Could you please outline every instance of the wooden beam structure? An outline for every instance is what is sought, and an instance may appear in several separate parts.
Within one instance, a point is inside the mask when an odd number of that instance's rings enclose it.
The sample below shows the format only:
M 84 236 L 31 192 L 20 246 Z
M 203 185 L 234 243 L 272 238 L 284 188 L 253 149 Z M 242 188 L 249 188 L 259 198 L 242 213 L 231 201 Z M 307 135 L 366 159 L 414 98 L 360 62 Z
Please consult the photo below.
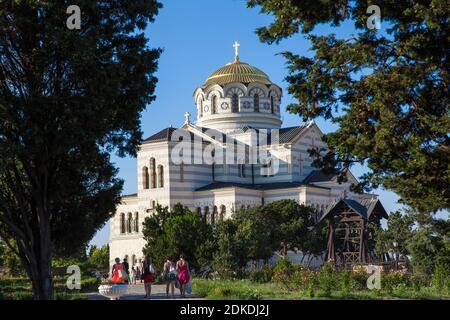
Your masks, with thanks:
M 373 245 L 369 244 L 369 240 L 373 240 L 373 234 L 368 228 L 371 224 L 375 224 L 379 225 L 382 218 L 388 218 L 387 214 L 380 202 L 375 199 L 365 203 L 361 203 L 351 199 L 341 199 L 329 207 L 319 221 L 327 220 L 328 224 L 328 235 L 326 260 L 332 263 L 338 267 L 350 268 L 355 264 L 374 263 L 377 258 L 375 255 Z

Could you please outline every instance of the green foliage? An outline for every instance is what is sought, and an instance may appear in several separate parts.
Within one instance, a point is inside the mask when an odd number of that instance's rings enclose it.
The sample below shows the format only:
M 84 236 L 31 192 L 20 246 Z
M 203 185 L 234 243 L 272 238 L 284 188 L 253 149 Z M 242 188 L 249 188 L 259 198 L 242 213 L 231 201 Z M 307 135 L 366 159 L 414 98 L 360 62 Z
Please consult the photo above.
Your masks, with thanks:
M 434 268 L 439 262 L 445 264 L 450 265 L 450 247 L 448 244 L 448 240 L 444 236 L 437 233 L 435 231 L 431 226 L 422 226 L 416 231 L 415 231 L 408 243 L 408 248 L 411 255 L 414 269 L 416 272 L 432 273 Z
M 308 293 L 307 294 L 307 295 L 313 297 L 314 295 L 314 290 L 316 286 L 316 282 L 315 273 L 307 268 L 306 268 L 301 265 L 296 265 L 295 270 L 291 277 L 293 286 L 294 285 L 295 290 L 300 290 Z
M 295 288 L 292 282 L 292 275 L 293 275 L 295 271 L 295 267 L 294 266 L 290 261 L 288 257 L 283 257 L 275 264 L 274 271 L 273 280 L 277 283 L 283 288 L 287 290 L 294 290 Z
M 14 277 L 21 276 L 25 276 L 25 271 L 18 256 L 15 252 L 17 250 L 17 246 L 14 240 L 10 243 L 15 247 L 14 251 L 9 248 L 0 238 L 0 266 L 6 269 L 6 273 L 10 276 Z
M 429 275 L 425 274 L 415 273 L 410 276 L 410 282 L 412 287 L 415 292 L 419 292 L 423 289 L 421 288 L 429 287 L 430 285 L 431 280 Z
M 326 247 L 325 235 L 319 232 L 316 232 L 317 228 L 313 218 L 315 210 L 311 207 L 299 204 L 292 200 L 275 201 L 261 208 L 261 220 L 272 229 L 269 233 L 271 236 L 271 241 L 277 245 L 277 249 L 282 255 L 286 256 L 288 250 L 300 250 L 305 253 L 317 253 L 322 252 Z
M 381 286 L 382 290 L 384 290 L 390 293 L 399 288 L 405 287 L 410 285 L 409 276 L 408 274 L 400 272 L 394 271 L 393 272 L 383 273 L 382 272 L 381 279 Z
M 317 282 L 322 294 L 327 297 L 330 296 L 332 291 L 337 289 L 338 287 L 339 289 L 339 277 L 337 273 L 332 264 L 328 263 L 326 263 L 319 271 L 317 274 Z
M 358 282 L 352 276 L 352 272 L 351 272 L 347 270 L 342 270 L 339 275 L 340 281 L 340 285 L 341 289 L 344 293 L 349 294 L 355 289 L 358 287 Z
M 274 20 L 270 25 L 256 30 L 262 42 L 275 43 L 301 32 L 310 42 L 313 55 L 304 56 L 289 52 L 284 52 L 289 72 L 287 77 L 288 91 L 297 100 L 287 107 L 288 111 L 301 116 L 304 120 L 322 117 L 333 120 L 338 126 L 337 131 L 324 135 L 330 150 L 319 155 L 319 150 L 311 150 L 311 154 L 317 159 L 312 163 L 329 172 L 338 172 L 341 180 L 345 180 L 345 169 L 356 163 L 366 164 L 370 171 L 362 177 L 359 189 L 367 189 L 381 185 L 398 193 L 404 202 L 422 211 L 431 212 L 450 207 L 449 169 L 450 141 L 448 135 L 450 124 L 448 89 L 450 64 L 448 58 L 449 8 L 447 0 L 407 1 L 383 1 L 381 7 L 382 15 L 381 30 L 369 29 L 366 24 L 370 16 L 366 11 L 370 3 L 364 0 L 350 1 L 311 1 L 307 0 L 285 1 L 281 6 L 279 0 L 248 0 L 249 7 L 260 7 L 262 13 L 273 16 Z M 337 29 L 343 23 L 353 23 L 357 31 L 343 38 L 339 38 L 334 34 L 318 35 L 315 29 L 318 25 Z
M 96 246 L 92 246 L 89 252 L 88 262 L 95 268 L 97 269 L 104 270 L 109 268 L 109 245 L 105 245 L 97 249 L 97 247 Z
M 249 279 L 254 282 L 259 283 L 267 283 L 271 281 L 274 273 L 273 267 L 271 265 L 267 264 L 261 268 L 252 270 L 249 275 Z
M 242 300 L 262 300 L 262 295 L 260 291 L 256 289 L 249 289 L 239 294 L 239 299 Z
M 441 263 L 437 263 L 437 264 L 434 269 L 434 272 L 432 278 L 432 286 L 437 290 L 441 292 L 450 288 L 450 269 L 448 265 L 445 265 Z
M 146 244 L 143 250 L 144 253 L 153 259 L 155 266 L 161 270 L 165 261 L 167 256 L 177 258 L 181 253 L 185 254 L 192 270 L 200 267 L 199 261 L 206 263 L 211 260 L 212 251 L 214 251 L 214 243 L 209 242 L 213 238 L 212 229 L 198 214 L 191 212 L 185 207 L 177 203 L 171 211 L 166 207 L 157 206 L 155 214 L 145 219 L 143 225 L 143 233 Z
M 30 292 L 20 291 L 16 291 L 18 292 L 13 292 L 9 295 L 9 299 L 12 300 L 33 300 L 33 294 Z
M 376 231 L 376 236 L 375 234 L 376 243 L 375 250 L 379 255 L 390 252 L 394 252 L 406 256 L 409 252 L 408 247 L 407 247 L 413 233 L 414 217 L 410 214 L 402 214 L 398 211 L 397 211 L 390 214 L 387 223 L 387 228 L 383 230 L 380 226 Z M 393 247 L 395 242 L 398 247 Z

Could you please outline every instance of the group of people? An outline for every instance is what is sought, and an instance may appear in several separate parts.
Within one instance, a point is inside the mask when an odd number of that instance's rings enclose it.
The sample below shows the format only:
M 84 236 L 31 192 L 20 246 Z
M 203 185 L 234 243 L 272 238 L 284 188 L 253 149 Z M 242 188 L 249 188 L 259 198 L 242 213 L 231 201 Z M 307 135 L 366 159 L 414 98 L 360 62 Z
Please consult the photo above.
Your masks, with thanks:
M 142 265 L 132 266 L 130 273 L 129 265 L 126 258 L 121 263 L 119 258 L 116 258 L 112 270 L 112 281 L 115 283 L 129 283 L 136 284 L 137 280 L 143 281 L 145 289 L 145 298 L 150 298 L 151 296 L 152 284 L 157 277 L 157 271 L 150 257 L 145 257 Z M 163 281 L 166 283 L 166 295 L 169 296 L 169 290 L 173 298 L 175 295 L 175 287 L 179 288 L 181 297 L 185 298 L 186 290 L 190 280 L 190 276 L 189 265 L 184 255 L 181 254 L 178 261 L 175 263 L 171 257 L 167 257 L 163 267 L 162 276 Z

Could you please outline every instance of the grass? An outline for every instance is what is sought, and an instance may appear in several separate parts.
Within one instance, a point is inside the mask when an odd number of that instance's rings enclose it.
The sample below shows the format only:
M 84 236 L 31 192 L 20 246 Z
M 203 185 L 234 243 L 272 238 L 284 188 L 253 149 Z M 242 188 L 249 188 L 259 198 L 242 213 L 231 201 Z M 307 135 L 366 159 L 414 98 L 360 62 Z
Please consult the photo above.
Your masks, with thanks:
M 298 290 L 292 291 L 285 290 L 273 282 L 260 284 L 261 283 L 254 283 L 249 280 L 216 280 L 194 279 L 192 281 L 194 293 L 212 300 L 292 300 L 314 299 L 363 300 L 405 299 L 450 299 L 450 295 L 438 291 L 429 287 L 423 288 L 416 290 L 405 288 L 398 288 L 390 292 L 381 290 L 355 290 L 348 292 L 340 290 L 332 291 L 330 295 L 326 295 L 319 289 L 312 294 L 307 292 Z
M 0 300 L 32 300 L 33 298 L 31 281 L 29 279 L 22 277 L 5 277 L 0 279 Z M 85 300 L 88 298 L 82 293 L 96 291 L 100 282 L 94 278 L 82 278 L 81 283 L 81 290 L 67 290 L 66 283 L 67 277 L 54 277 L 54 296 L 56 300 Z

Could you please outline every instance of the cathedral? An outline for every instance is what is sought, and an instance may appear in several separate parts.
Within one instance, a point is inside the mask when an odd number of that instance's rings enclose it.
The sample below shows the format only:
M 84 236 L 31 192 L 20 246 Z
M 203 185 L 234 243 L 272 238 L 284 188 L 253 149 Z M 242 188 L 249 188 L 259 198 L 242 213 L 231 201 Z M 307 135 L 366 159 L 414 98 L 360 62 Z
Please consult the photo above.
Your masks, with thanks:
M 238 51 L 239 44 L 235 43 L 235 57 L 233 62 L 227 64 L 211 74 L 204 83 L 195 90 L 193 95 L 196 108 L 196 121 L 191 121 L 191 115 L 186 112 L 184 125 L 180 128 L 167 127 L 144 140 L 137 155 L 137 193 L 123 196 L 114 216 L 110 220 L 110 264 L 116 257 L 127 258 L 131 266 L 142 260 L 142 249 L 145 244 L 142 233 L 142 223 L 147 216 L 152 215 L 157 205 L 172 207 L 178 202 L 202 216 L 212 225 L 223 219 L 230 218 L 235 211 L 249 206 L 265 204 L 282 199 L 289 199 L 315 207 L 319 216 L 331 205 L 341 198 L 353 199 L 361 203 L 374 202 L 376 196 L 372 194 L 356 194 L 351 191 L 351 185 L 357 182 L 351 171 L 347 172 L 347 183 L 338 183 L 336 175 L 326 175 L 312 165 L 309 149 L 326 150 L 328 146 L 321 140 L 322 132 L 315 122 L 292 127 L 282 127 L 280 108 L 282 89 L 270 80 L 269 76 L 259 69 L 247 63 L 240 61 Z

